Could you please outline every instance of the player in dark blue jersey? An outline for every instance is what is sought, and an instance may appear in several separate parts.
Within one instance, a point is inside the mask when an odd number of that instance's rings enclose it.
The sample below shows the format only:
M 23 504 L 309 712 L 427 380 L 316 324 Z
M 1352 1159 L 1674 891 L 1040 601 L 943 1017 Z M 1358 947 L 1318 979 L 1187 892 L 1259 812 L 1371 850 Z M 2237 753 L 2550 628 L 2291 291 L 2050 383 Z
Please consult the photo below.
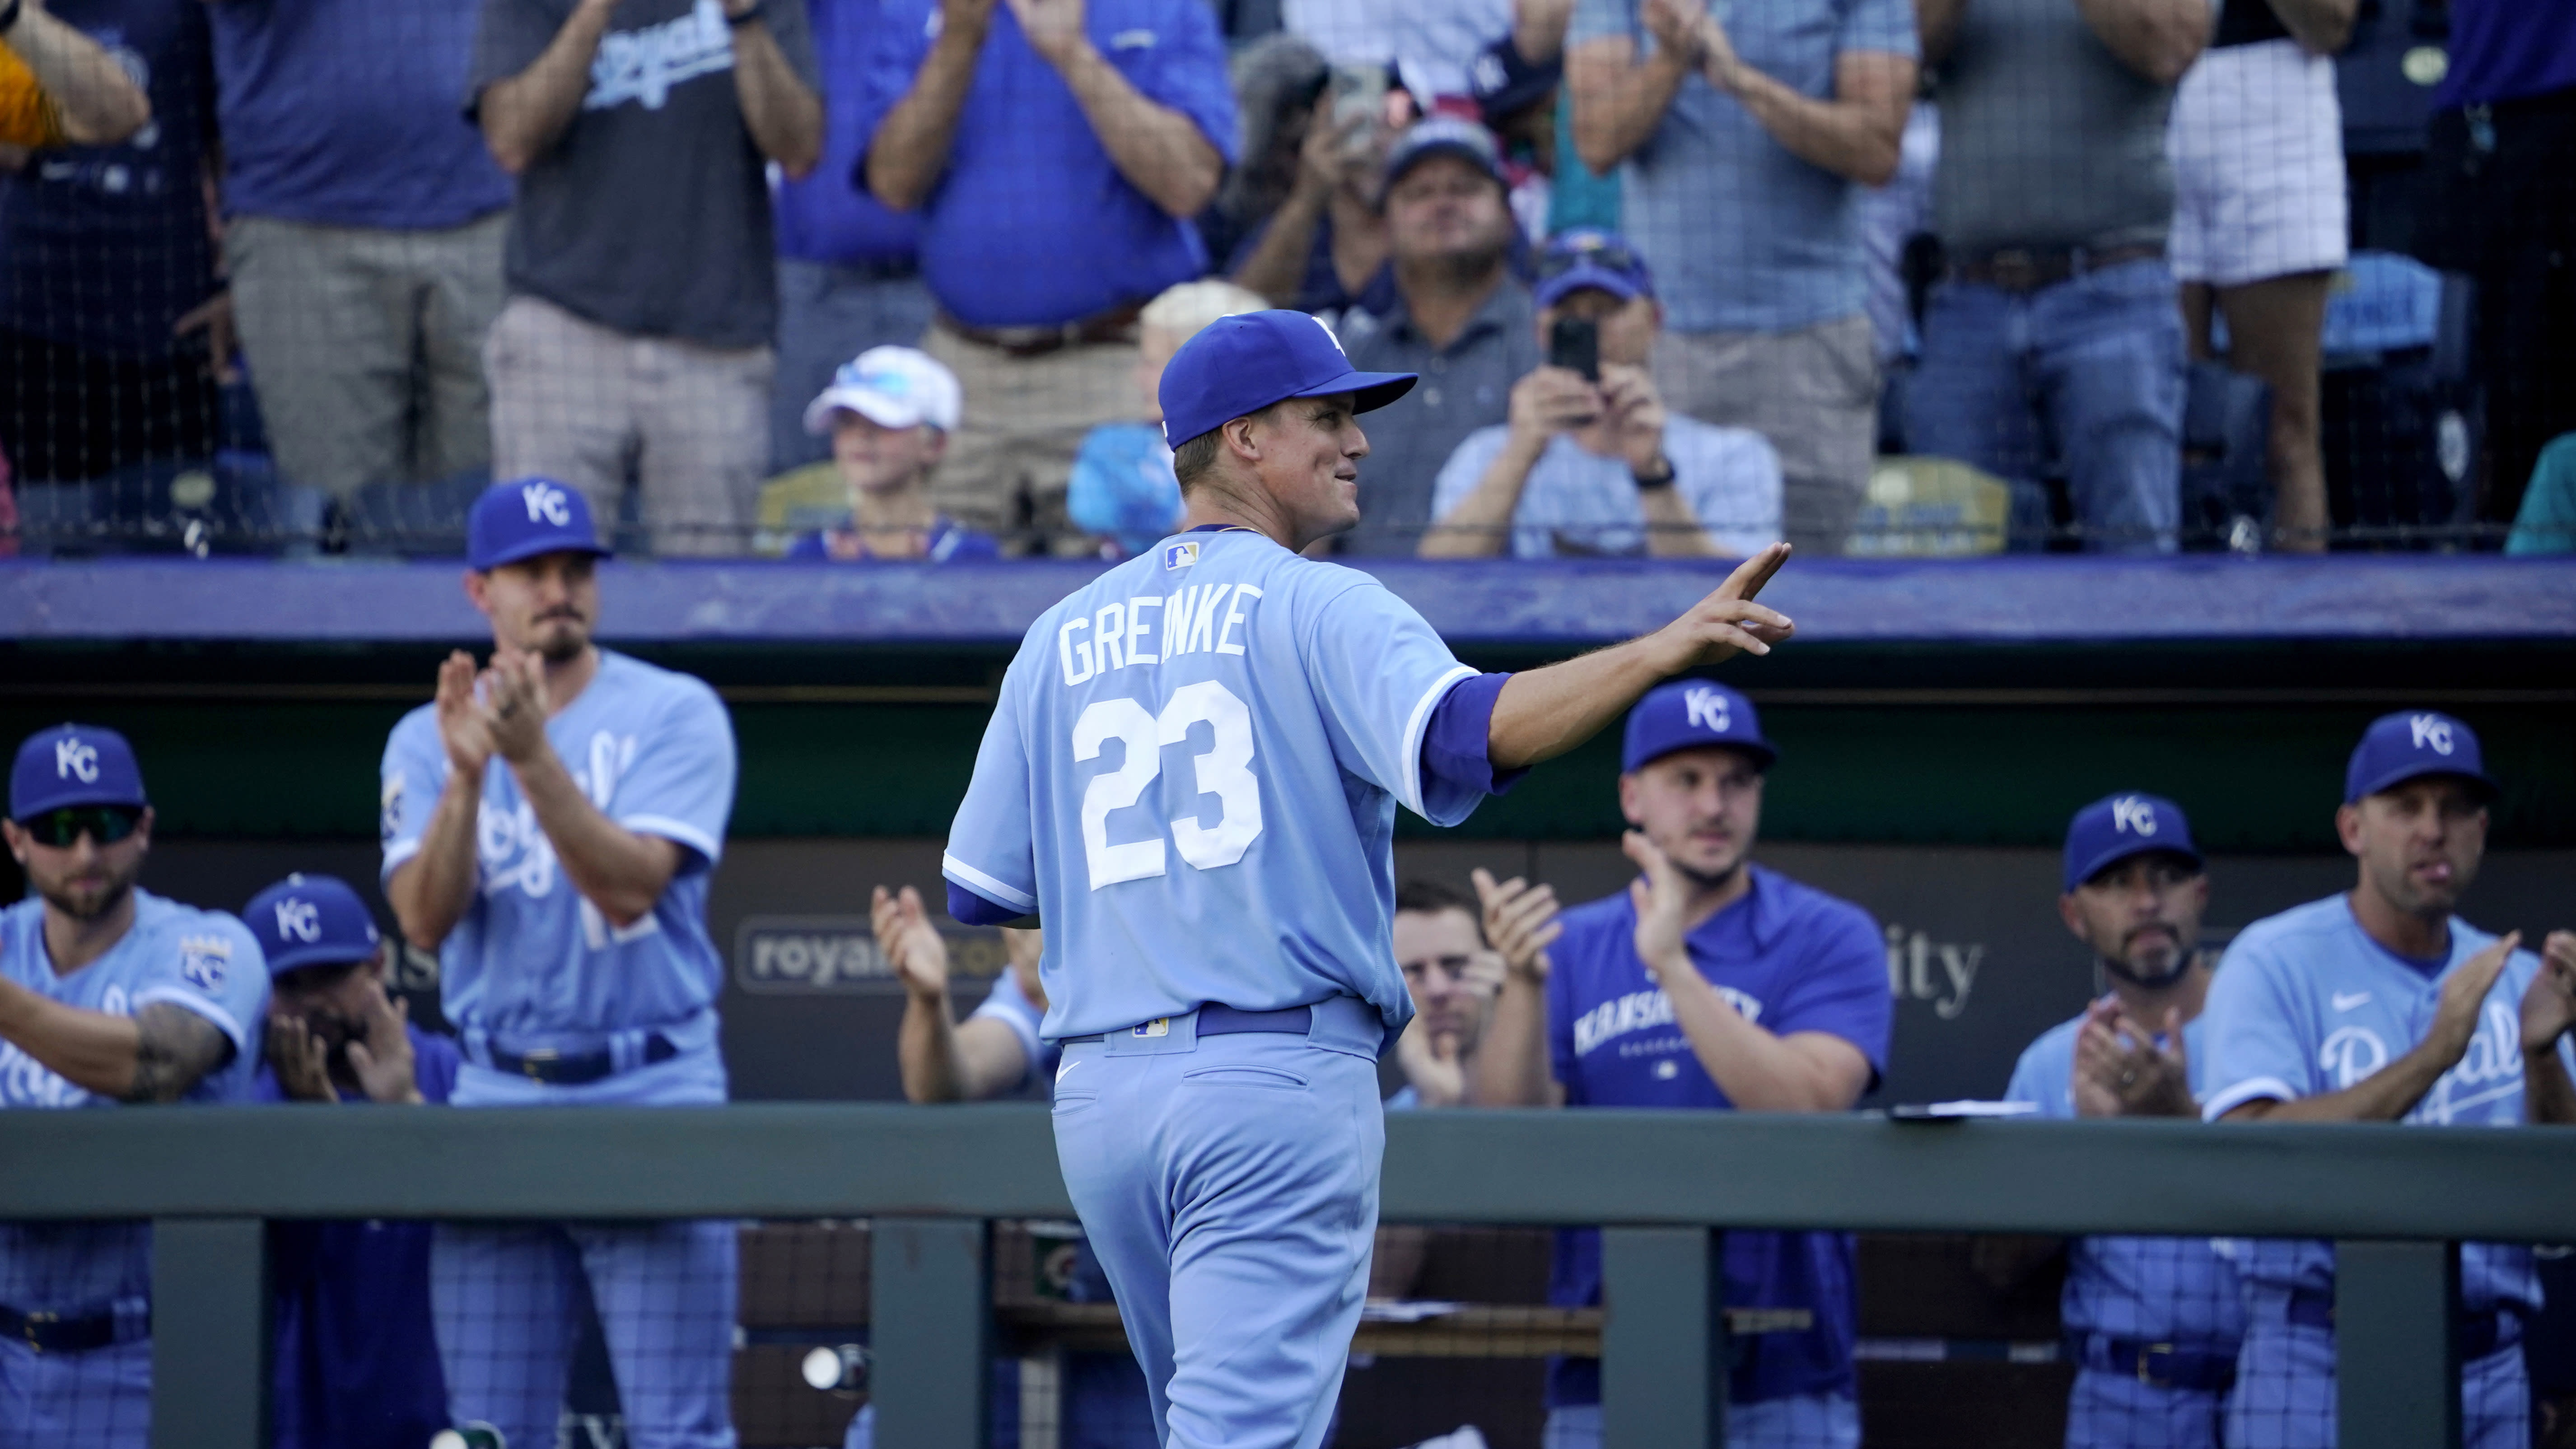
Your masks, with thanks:
M 276 1339 L 274 1419 L 276 1449 L 418 1449 L 449 1424 L 429 1301 L 432 1225 L 424 1221 L 279 1222 L 270 1227 Z M 262 946 L 273 982 L 266 1059 L 253 1085 L 253 1100 L 414 1105 L 447 1102 L 462 1058 L 453 1040 L 410 1024 L 405 1008 L 386 995 L 384 946 L 367 907 L 346 883 L 325 875 L 294 875 L 265 889 L 246 906 L 243 916 Z
M 1747 699 L 1721 684 L 1679 680 L 1651 691 L 1629 715 L 1620 784 L 1626 851 L 1642 873 L 1624 892 L 1556 914 L 1546 889 L 1477 875 L 1489 932 L 1511 968 L 1478 1057 L 1478 1099 L 1485 1104 L 1826 1112 L 1849 1110 L 1884 1067 L 1892 1013 L 1880 929 L 1864 910 L 1750 863 L 1766 773 L 1777 757 Z M 1857 1445 L 1854 1240 L 1838 1233 L 1730 1232 L 1724 1245 L 1726 1306 L 1778 1310 L 1785 1329 L 1748 1336 L 1730 1380 L 1729 1445 L 1821 1449 Z M 1549 1372 L 1547 1449 L 1590 1449 L 1600 1443 L 1599 1362 L 1565 1359 Z M 1600 1302 L 1600 1234 L 1580 1228 L 1561 1235 L 1550 1300 L 1568 1307 Z

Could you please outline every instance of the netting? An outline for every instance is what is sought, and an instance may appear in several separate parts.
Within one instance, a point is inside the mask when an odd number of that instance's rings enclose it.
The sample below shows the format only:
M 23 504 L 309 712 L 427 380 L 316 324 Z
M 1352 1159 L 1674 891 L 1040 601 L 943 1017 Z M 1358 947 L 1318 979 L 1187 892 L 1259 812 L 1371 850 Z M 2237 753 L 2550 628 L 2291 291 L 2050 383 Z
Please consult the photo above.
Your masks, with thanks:
M 307 0 L 64 0 L 18 20 L 0 76 L 0 531 L 20 553 L 456 554 L 480 486 L 540 474 L 577 487 L 626 553 L 857 559 L 1129 554 L 1171 529 L 1182 508 L 1155 386 L 1172 350 L 1216 314 L 1275 304 L 1325 318 L 1359 366 L 1421 372 L 1415 392 L 1368 419 L 1355 556 L 1739 555 L 1777 535 L 1824 554 L 2576 547 L 2576 445 L 2576 279 L 2568 21 L 2489 0 L 2147 6 L 1804 0 L 1715 9 L 1664 0 L 1434 0 L 1399 8 L 1100 0 L 1078 27 L 990 0 L 633 0 L 566 11 L 525 0 L 345 12 Z M 879 345 L 920 349 L 921 369 L 844 368 Z

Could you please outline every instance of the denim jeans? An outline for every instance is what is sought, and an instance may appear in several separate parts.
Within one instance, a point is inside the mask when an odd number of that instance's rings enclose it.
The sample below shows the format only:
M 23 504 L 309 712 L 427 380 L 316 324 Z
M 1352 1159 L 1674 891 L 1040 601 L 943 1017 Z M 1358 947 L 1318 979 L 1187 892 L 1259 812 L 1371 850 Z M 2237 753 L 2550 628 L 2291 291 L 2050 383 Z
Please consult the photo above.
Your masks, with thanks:
M 2116 265 L 2023 295 L 1977 283 L 1945 282 L 1931 294 L 1924 321 L 1922 359 L 1907 396 L 1907 440 L 1912 452 L 1964 461 L 2028 491 L 2056 464 L 2066 477 L 2075 517 L 2090 550 L 2167 553 L 2176 547 L 2185 380 L 2183 336 L 2174 280 L 2165 262 L 2151 259 Z

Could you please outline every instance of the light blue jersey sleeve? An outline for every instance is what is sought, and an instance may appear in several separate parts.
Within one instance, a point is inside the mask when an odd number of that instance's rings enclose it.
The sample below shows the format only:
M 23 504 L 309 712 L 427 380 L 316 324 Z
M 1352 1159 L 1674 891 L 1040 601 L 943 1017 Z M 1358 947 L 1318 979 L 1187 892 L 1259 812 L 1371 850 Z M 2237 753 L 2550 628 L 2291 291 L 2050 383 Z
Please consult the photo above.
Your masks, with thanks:
M 1484 797 L 1484 792 L 1457 782 L 1432 781 L 1427 799 L 1420 749 L 1435 708 L 1450 689 L 1478 672 L 1459 662 L 1419 613 L 1372 579 L 1329 597 L 1305 626 L 1310 632 L 1301 655 L 1337 761 L 1344 770 L 1391 793 L 1399 803 L 1438 826 L 1461 823 Z
M 942 866 L 944 877 L 975 894 L 1004 907 L 1032 913 L 1038 910 L 1031 767 L 1024 741 L 1022 719 L 1032 650 L 1025 645 L 1006 673 L 980 746 L 969 787 L 952 824 Z M 1054 616 L 1041 616 L 1041 629 Z
M 2044 1056 L 2048 1051 L 2056 1033 L 2052 1032 L 2036 1040 L 2021 1054 L 2002 1098 L 2006 1102 L 2031 1104 L 2039 1108 L 2040 1117 L 2060 1116 L 2055 1106 L 2063 1093 L 2063 1072 L 2052 1072 Z
M 233 1088 L 245 1086 L 250 1075 L 244 1064 L 255 1062 L 263 1046 L 270 980 L 262 951 L 252 934 L 236 917 L 218 912 L 183 911 L 163 932 L 128 985 L 130 1007 L 137 1011 L 148 1004 L 165 1003 L 179 1006 L 214 1024 L 235 1047 L 235 1062 L 210 1074 L 188 1095 L 198 1100 L 235 1095 Z
M 695 679 L 681 679 L 658 726 L 639 735 L 635 758 L 612 765 L 603 777 L 602 761 L 590 761 L 588 779 L 614 778 L 615 784 L 604 809 L 618 825 L 632 832 L 669 839 L 692 852 L 681 873 L 709 868 L 720 860 L 735 791 L 739 763 L 728 713 L 714 691 Z M 595 737 L 594 752 L 603 747 Z
M 2205 1120 L 2214 1121 L 2247 1102 L 2263 1099 L 2292 1101 L 2320 1091 L 2317 1042 L 2313 1040 L 2312 1013 L 2297 998 L 2292 979 L 2296 964 L 2285 958 L 2272 938 L 2249 933 L 2229 948 L 2212 982 L 2200 1024 L 2206 1045 L 2203 1069 L 2202 1111 Z M 2324 962 L 2310 962 L 2311 969 L 2323 969 Z
M 1046 1052 L 1040 1034 L 1042 1015 L 1022 989 L 1014 971 L 1005 965 L 985 998 L 969 1015 L 969 1020 L 993 1020 L 1008 1028 L 1019 1041 L 1024 1053 L 1024 1072 L 1014 1088 L 1024 1083 L 1030 1073 L 1037 1071 L 1045 1060 Z
M 433 706 L 423 706 L 406 715 L 390 734 L 380 767 L 380 838 L 383 851 L 379 879 L 389 879 L 395 869 L 416 854 L 446 780 L 447 766 L 444 748 L 438 736 Z

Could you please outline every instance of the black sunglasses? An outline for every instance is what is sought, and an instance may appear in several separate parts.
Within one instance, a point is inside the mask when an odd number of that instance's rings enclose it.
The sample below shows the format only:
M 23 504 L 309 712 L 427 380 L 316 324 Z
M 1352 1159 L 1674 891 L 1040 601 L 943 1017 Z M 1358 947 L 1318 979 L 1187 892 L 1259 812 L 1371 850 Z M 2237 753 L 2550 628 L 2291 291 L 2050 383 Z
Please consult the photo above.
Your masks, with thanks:
M 62 807 L 44 812 L 20 823 L 37 843 L 52 848 L 70 848 L 86 833 L 100 846 L 116 844 L 131 835 L 139 824 L 141 811 L 133 807 L 106 805 Z
M 1620 273 L 1633 275 L 1643 269 L 1643 263 L 1636 253 L 1625 245 L 1598 238 L 1582 238 L 1570 242 L 1560 241 L 1541 254 L 1535 265 L 1538 280 L 1545 281 L 1561 275 L 1581 265 L 1595 265 Z

